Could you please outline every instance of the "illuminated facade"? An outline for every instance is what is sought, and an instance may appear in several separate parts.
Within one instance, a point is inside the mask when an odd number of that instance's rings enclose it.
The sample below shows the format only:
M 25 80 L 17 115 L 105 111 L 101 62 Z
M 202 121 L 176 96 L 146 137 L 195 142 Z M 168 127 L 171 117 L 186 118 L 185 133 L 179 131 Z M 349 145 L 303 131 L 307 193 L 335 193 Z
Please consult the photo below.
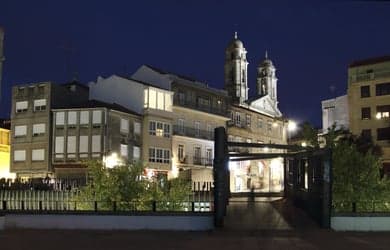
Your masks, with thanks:
M 375 58 L 353 62 L 348 69 L 348 94 L 349 116 L 350 129 L 353 134 L 367 136 L 371 137 L 375 143 L 381 146 L 384 154 L 382 159 L 385 172 L 390 173 L 390 56 L 385 57 Z
M 0 179 L 3 178 L 7 178 L 5 179 L 12 178 L 10 179 L 16 178 L 14 174 L 10 173 L 10 130 L 4 128 L 0 128 Z
M 265 58 L 257 67 L 256 96 L 252 98 L 248 97 L 247 67 L 248 63 L 246 57 L 247 52 L 242 42 L 237 37 L 236 33 L 234 38 L 229 44 L 225 51 L 225 89 L 229 92 L 232 102 L 229 108 L 230 118 L 227 124 L 228 140 L 237 142 L 287 144 L 287 124 L 277 106 L 277 79 L 275 73 L 276 69 L 266 53 Z M 279 192 L 283 190 L 283 182 L 284 174 L 282 157 L 269 160 L 259 160 L 236 162 L 229 162 L 230 176 L 230 187 L 232 192 L 247 192 L 253 189 L 257 192 Z M 232 151 L 247 153 L 275 153 L 276 149 L 253 149 L 233 148 Z
M 179 176 L 193 181 L 212 182 L 213 180 L 212 170 L 214 155 L 214 129 L 221 126 L 225 128 L 227 119 L 228 96 L 226 91 L 212 88 L 203 83 L 190 78 L 163 71 L 147 65 L 143 65 L 134 73 L 132 77 L 141 81 L 149 82 L 157 86 L 168 87 L 174 94 L 172 110 L 172 145 L 171 149 L 172 155 L 172 168 L 171 177 L 175 177 Z

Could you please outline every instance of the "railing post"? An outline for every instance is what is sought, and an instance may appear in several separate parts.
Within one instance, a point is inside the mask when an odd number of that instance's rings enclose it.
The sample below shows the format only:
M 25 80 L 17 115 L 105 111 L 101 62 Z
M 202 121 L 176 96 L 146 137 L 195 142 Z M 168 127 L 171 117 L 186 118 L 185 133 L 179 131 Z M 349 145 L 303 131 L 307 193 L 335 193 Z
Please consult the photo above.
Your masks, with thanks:
M 25 204 L 23 199 L 21 202 L 21 210 L 25 210 Z
M 43 210 L 42 201 L 40 199 L 39 204 L 39 210 L 42 211 Z
M 2 202 L 2 210 L 7 210 L 7 202 L 8 201 L 4 200 Z
M 113 211 L 116 211 L 117 209 L 117 205 L 116 201 L 113 201 Z
M 195 203 L 193 200 L 191 203 L 191 211 L 194 212 L 195 212 Z
M 98 210 L 98 206 L 97 201 L 94 201 L 94 211 L 97 212 Z
M 352 212 L 355 213 L 356 213 L 357 209 L 356 211 L 356 202 L 352 202 Z

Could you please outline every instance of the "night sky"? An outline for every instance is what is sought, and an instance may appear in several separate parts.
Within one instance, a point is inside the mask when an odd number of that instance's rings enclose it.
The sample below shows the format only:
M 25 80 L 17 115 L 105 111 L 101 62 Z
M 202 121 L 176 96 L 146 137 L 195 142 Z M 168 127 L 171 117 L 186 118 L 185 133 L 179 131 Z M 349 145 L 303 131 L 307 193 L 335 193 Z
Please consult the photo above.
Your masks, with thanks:
M 9 117 L 11 85 L 47 81 L 62 83 L 76 77 L 82 82 L 96 81 L 97 76 L 108 76 L 112 74 L 132 74 L 141 64 L 147 64 L 172 72 L 192 77 L 205 82 L 214 87 L 222 88 L 224 83 L 224 51 L 236 29 L 248 52 L 250 93 L 255 94 L 256 67 L 263 58 L 266 49 L 277 70 L 279 107 L 285 116 L 298 121 L 308 120 L 317 126 L 321 126 L 321 100 L 345 94 L 347 87 L 347 66 L 354 60 L 390 54 L 390 2 L 382 1 L 359 2 L 351 1 L 226 1 L 207 0 L 189 1 L 178 0 L 150 1 L 78 1 L 0 0 L 0 24 L 5 30 L 5 62 L 3 70 L 2 98 L 0 106 L 0 116 Z

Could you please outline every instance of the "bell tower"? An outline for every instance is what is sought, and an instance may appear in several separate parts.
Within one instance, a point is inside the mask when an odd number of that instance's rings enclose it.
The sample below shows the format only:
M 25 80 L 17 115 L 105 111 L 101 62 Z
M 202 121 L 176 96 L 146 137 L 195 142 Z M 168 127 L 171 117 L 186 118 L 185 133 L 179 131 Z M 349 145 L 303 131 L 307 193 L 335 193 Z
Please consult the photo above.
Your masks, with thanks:
M 225 78 L 225 88 L 232 99 L 233 103 L 239 104 L 243 104 L 248 98 L 248 92 L 247 69 L 248 63 L 246 57 L 247 52 L 242 43 L 237 36 L 237 32 L 235 32 L 233 40 L 229 44 L 225 51 L 225 62 L 224 66 Z
M 259 97 L 268 95 L 273 102 L 274 102 L 276 108 L 277 102 L 277 82 L 276 73 L 275 75 L 276 70 L 272 62 L 268 57 L 268 54 L 266 50 L 265 54 L 265 58 L 259 65 L 257 69 L 257 94 Z

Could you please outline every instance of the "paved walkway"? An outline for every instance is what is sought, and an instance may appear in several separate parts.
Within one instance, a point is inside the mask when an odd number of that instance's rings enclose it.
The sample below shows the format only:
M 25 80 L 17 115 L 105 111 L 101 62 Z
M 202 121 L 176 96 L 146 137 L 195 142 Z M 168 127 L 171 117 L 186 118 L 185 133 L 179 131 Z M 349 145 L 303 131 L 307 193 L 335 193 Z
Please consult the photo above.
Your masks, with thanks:
M 216 250 L 277 249 L 286 250 L 305 249 L 344 250 L 351 249 L 355 250 L 366 249 L 390 249 L 390 233 L 340 233 L 321 229 L 309 219 L 299 209 L 291 208 L 290 204 L 282 199 L 277 200 L 256 198 L 256 202 L 249 203 L 244 200 L 236 199 L 230 202 L 225 228 L 207 232 L 166 232 L 144 231 L 68 231 L 46 230 L 14 230 L 0 231 L 0 250 L 29 250 L 33 249 L 48 250 L 106 250 L 127 249 L 170 250 L 183 249 L 187 250 L 198 249 L 205 250 L 209 249 Z

